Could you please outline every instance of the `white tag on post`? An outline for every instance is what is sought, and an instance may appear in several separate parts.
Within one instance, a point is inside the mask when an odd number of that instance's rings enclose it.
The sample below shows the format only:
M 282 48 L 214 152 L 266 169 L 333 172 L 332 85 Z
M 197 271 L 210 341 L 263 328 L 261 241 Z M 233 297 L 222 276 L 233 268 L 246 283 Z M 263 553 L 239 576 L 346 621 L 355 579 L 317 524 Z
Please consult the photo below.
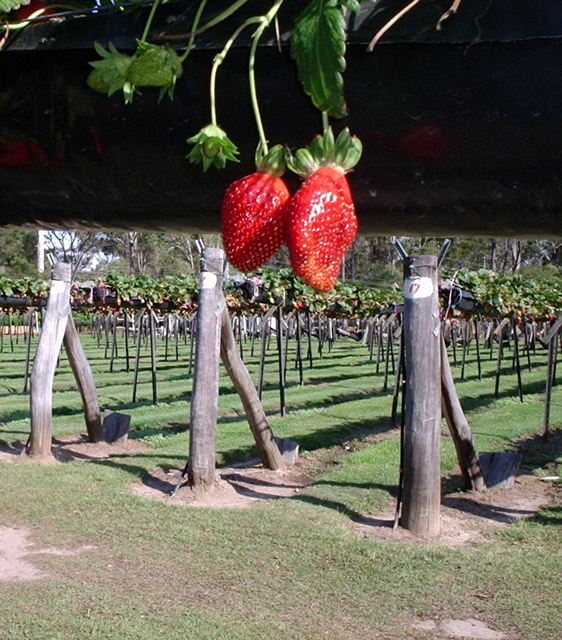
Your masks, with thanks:
M 433 283 L 431 277 L 419 277 L 417 278 L 406 278 L 404 281 L 404 287 L 403 291 L 405 299 L 416 299 L 430 297 L 433 292 Z
M 200 285 L 202 289 L 211 289 L 215 287 L 217 282 L 217 278 L 215 274 L 211 272 L 201 272 L 201 278 Z

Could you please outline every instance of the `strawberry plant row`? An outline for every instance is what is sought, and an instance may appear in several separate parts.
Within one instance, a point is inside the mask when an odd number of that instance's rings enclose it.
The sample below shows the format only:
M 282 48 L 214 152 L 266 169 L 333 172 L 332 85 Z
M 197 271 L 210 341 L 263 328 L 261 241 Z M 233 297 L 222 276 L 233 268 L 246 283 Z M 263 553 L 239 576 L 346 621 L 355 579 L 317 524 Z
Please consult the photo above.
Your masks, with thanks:
M 229 281 L 225 288 L 225 297 L 230 313 L 237 315 L 265 314 L 272 304 L 281 304 L 285 313 L 296 311 L 345 318 L 369 318 L 384 310 L 393 311 L 402 301 L 402 292 L 398 287 L 375 288 L 356 283 L 338 282 L 329 293 L 321 293 L 306 284 L 289 269 L 261 269 L 248 278 Z M 562 307 L 562 293 L 558 282 L 553 280 L 523 278 L 517 275 L 507 276 L 484 270 L 476 271 L 459 270 L 451 274 L 442 293 L 443 316 L 473 316 L 483 318 L 509 318 L 521 322 L 525 320 L 552 321 Z M 95 310 L 99 308 L 137 310 L 148 307 L 160 314 L 171 311 L 190 316 L 197 308 L 197 279 L 193 276 L 168 276 L 159 280 L 144 275 L 131 277 L 109 272 L 101 283 L 73 284 L 71 291 L 71 303 L 74 309 Z M 2 277 L 0 281 L 0 309 L 18 309 L 43 306 L 48 291 L 48 281 L 25 279 L 10 279 Z M 471 305 L 463 308 L 463 296 L 471 295 Z

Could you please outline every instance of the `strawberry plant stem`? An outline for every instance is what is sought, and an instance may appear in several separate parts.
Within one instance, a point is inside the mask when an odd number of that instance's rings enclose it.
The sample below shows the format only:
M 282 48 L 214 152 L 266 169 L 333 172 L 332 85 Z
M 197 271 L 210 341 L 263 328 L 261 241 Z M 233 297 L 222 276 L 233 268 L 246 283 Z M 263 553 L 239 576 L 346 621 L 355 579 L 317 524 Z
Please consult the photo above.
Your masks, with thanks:
M 189 54 L 193 46 L 196 35 L 195 33 L 198 27 L 199 22 L 203 12 L 207 3 L 207 0 L 201 0 L 200 4 L 197 11 L 193 21 L 192 30 L 186 47 L 186 51 L 179 58 L 180 62 L 183 63 Z
M 217 127 L 216 106 L 216 75 L 219 67 L 222 63 L 239 34 L 249 25 L 259 21 L 259 18 L 251 18 L 239 26 L 231 36 L 224 46 L 221 52 L 214 57 L 212 67 L 210 81 L 211 123 Z
M 396 14 L 377 32 L 369 44 L 367 48 L 367 52 L 372 52 L 375 46 L 382 36 L 395 24 L 407 13 L 417 5 L 421 0 L 411 0 L 413 1 Z
M 265 29 L 268 27 L 275 16 L 284 0 L 276 0 L 268 12 L 259 19 L 259 25 L 252 37 L 252 42 L 249 59 L 249 82 L 251 101 L 259 137 L 265 154 L 269 151 L 261 117 L 257 95 L 255 77 L 255 60 L 257 48 L 260 39 Z
M 258 27 L 252 37 L 252 42 L 250 54 L 249 71 L 249 81 L 252 105 L 260 139 L 266 153 L 267 151 L 267 144 L 259 110 L 259 106 L 257 98 L 254 69 L 255 65 L 255 56 L 259 40 L 264 31 L 274 18 L 284 0 L 276 0 L 267 13 L 261 16 L 255 16 L 248 19 L 237 28 L 225 44 L 221 52 L 215 56 L 212 67 L 210 81 L 211 123 L 217 127 L 216 106 L 216 75 L 219 67 L 222 63 L 236 39 L 245 28 L 253 24 L 258 24 Z
M 327 112 L 326 111 L 322 111 L 322 115 L 323 135 L 325 136 L 328 130 L 329 126 L 329 117 Z
M 144 29 L 141 39 L 142 41 L 146 41 L 147 36 L 155 14 L 158 7 L 160 3 L 160 0 L 155 0 L 154 4 L 152 5 L 151 10 L 146 23 Z
M 214 18 L 197 30 L 192 30 L 194 31 L 189 35 L 196 36 L 226 19 L 247 2 L 249 0 L 237 0 L 220 14 Z

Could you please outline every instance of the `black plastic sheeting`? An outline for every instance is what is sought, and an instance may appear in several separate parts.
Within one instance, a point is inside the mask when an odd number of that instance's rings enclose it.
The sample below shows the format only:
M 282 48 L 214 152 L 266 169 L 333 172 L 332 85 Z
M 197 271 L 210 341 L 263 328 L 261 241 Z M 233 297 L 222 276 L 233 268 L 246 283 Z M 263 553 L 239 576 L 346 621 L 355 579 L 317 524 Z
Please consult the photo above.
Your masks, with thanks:
M 335 130 L 347 125 L 364 143 L 364 157 L 349 178 L 363 234 L 471 235 L 535 237 L 562 237 L 562 3 L 557 0 L 463 0 L 458 11 L 435 32 L 435 22 L 451 2 L 423 1 L 369 53 L 365 45 L 396 8 L 396 2 L 369 3 L 350 29 L 345 77 L 349 117 L 333 123 Z M 132 33 L 140 36 L 146 12 L 75 17 L 27 28 L 7 42 L 0 55 L 0 225 L 78 228 L 205 231 L 218 230 L 221 197 L 227 184 L 252 170 L 257 135 L 249 102 L 246 72 L 248 56 L 247 42 L 231 50 L 218 78 L 218 120 L 241 150 L 242 162 L 221 171 L 188 164 L 186 139 L 209 122 L 208 82 L 212 59 L 235 23 L 208 32 L 189 56 L 172 101 L 165 98 L 158 106 L 156 90 L 146 90 L 126 107 L 118 94 L 109 99 L 87 88 L 88 61 L 98 58 L 91 43 L 112 40 L 120 47 L 133 47 Z M 295 67 L 284 44 L 280 52 L 273 36 L 257 52 L 258 91 L 269 142 L 304 147 L 321 129 L 320 117 L 300 88 Z M 153 31 L 188 32 L 193 3 L 164 5 Z M 291 15 L 280 13 L 281 43 L 286 43 Z M 285 2 L 294 15 L 308 2 Z M 250 2 L 247 11 L 271 4 Z M 299 179 L 289 176 L 288 181 L 296 189 Z

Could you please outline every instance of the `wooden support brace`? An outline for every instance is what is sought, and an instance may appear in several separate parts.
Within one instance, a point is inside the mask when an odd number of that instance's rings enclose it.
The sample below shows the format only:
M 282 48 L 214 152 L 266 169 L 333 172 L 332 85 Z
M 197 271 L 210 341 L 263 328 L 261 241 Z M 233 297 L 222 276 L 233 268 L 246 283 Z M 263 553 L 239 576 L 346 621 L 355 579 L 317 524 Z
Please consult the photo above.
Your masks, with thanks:
M 249 373 L 241 359 L 238 352 L 227 309 L 225 307 L 222 312 L 221 319 L 221 357 L 224 365 L 240 397 L 264 467 L 275 470 L 282 470 L 286 467 L 272 432 L 270 428 L 256 389 Z
M 454 383 L 447 354 L 444 338 L 441 335 L 441 374 L 442 408 L 443 414 L 447 422 L 456 450 L 458 459 L 462 474 L 467 486 L 474 490 L 480 491 L 486 488 L 478 455 L 474 445 L 470 427 L 461 406 Z
M 91 442 L 100 442 L 104 440 L 104 435 L 102 427 L 97 391 L 93 375 L 85 354 L 76 328 L 71 313 L 69 313 L 63 340 L 65 349 L 81 395 L 88 435 Z

